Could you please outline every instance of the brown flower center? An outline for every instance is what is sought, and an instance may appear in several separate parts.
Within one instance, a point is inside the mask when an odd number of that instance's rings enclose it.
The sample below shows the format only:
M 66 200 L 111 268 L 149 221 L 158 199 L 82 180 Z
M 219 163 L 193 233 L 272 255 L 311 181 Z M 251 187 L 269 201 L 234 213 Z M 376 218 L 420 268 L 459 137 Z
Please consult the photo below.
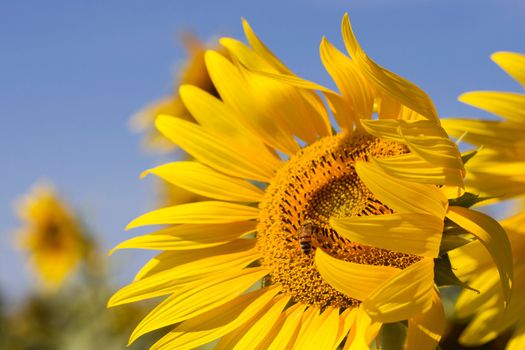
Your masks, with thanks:
M 329 217 L 343 217 L 391 214 L 392 210 L 378 200 L 368 189 L 357 175 L 354 165 L 357 160 L 367 160 L 369 156 L 384 158 L 407 153 L 406 147 L 398 143 L 377 138 L 368 135 L 356 134 L 352 136 L 343 133 L 333 136 L 324 138 L 305 148 L 289 160 L 279 171 L 267 189 L 265 197 L 260 206 L 259 224 L 257 228 L 257 246 L 263 255 L 262 264 L 271 270 L 267 283 L 280 285 L 285 293 L 292 296 L 296 302 L 324 307 L 329 306 L 346 308 L 358 305 L 359 301 L 348 297 L 334 289 L 324 281 L 316 269 L 314 262 L 315 250 L 322 249 L 330 255 L 346 261 L 364 264 L 390 266 L 403 268 L 417 261 L 418 257 L 355 243 L 341 237 L 329 225 Z

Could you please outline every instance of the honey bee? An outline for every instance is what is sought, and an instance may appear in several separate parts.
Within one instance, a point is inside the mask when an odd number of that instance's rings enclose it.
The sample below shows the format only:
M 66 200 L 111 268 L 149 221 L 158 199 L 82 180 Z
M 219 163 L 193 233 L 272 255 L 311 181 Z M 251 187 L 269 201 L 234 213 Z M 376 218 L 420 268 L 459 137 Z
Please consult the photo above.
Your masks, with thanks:
M 311 252 L 314 233 L 314 226 L 309 222 L 304 223 L 299 229 L 299 241 L 302 252 L 307 255 Z

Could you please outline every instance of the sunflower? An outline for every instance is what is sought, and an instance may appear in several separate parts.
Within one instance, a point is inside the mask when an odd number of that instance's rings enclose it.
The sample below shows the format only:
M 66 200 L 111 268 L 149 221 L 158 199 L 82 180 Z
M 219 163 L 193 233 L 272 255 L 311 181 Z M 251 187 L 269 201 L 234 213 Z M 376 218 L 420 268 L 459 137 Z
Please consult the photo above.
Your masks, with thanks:
M 478 242 L 473 242 L 450 253 L 450 257 L 454 266 L 459 271 L 458 275 L 469 282 L 472 288 L 478 289 L 479 293 L 468 290 L 463 291 L 459 296 L 456 305 L 457 318 L 468 318 L 474 316 L 460 337 L 460 342 L 466 345 L 478 345 L 486 343 L 506 332 L 514 330 L 506 350 L 517 350 L 525 348 L 525 301 L 523 297 L 525 290 L 525 211 L 501 222 L 509 237 L 512 248 L 512 253 L 514 258 L 515 284 L 513 288 L 512 296 L 508 310 L 503 309 L 503 296 L 498 281 L 497 270 L 490 258 Z
M 482 148 L 466 165 L 469 176 L 466 183 L 468 190 L 486 197 L 493 197 L 493 201 L 519 197 L 525 195 L 525 154 L 524 150 L 525 130 L 525 94 L 521 93 L 486 91 L 476 91 L 463 94 L 459 97 L 460 101 L 502 117 L 504 120 L 456 119 L 443 119 L 443 126 L 452 135 L 456 137 L 464 136 L 462 140 Z M 511 52 L 498 52 L 491 55 L 492 60 L 525 88 L 525 55 Z
M 350 58 L 323 38 L 320 50 L 323 63 L 340 90 L 340 94 L 296 76 L 268 50 L 244 20 L 244 29 L 249 45 L 227 37 L 219 41 L 228 51 L 230 60 L 214 50 L 205 52 L 206 66 L 220 99 L 192 85 L 182 85 L 179 95 L 196 122 L 162 115 L 155 122 L 161 132 L 196 160 L 164 164 L 147 172 L 209 199 L 155 210 L 133 220 L 127 228 L 151 225 L 173 225 L 129 240 L 115 247 L 164 250 L 140 270 L 134 282 L 117 292 L 109 301 L 109 306 L 169 295 L 138 324 L 129 342 L 152 330 L 170 326 L 174 328 L 151 347 L 156 350 L 191 349 L 218 339 L 217 349 L 337 349 L 361 349 L 382 341 L 378 331 L 408 324 L 407 348 L 412 349 L 434 349 L 444 330 L 444 317 L 437 284 L 453 280 L 446 251 L 471 233 L 487 247 L 499 267 L 503 287 L 508 296 L 512 275 L 507 237 L 495 221 L 484 215 L 465 208 L 462 159 L 457 148 L 442 128 L 431 100 L 420 88 L 371 61 L 359 47 L 346 14 L 341 27 Z M 338 124 L 337 132 L 317 91 L 322 92 Z
M 213 95 L 217 95 L 216 91 L 206 69 L 204 58 L 204 54 L 207 47 L 196 38 L 190 34 L 185 34 L 182 39 L 185 48 L 188 55 L 185 63 L 179 71 L 172 95 L 155 102 L 147 106 L 132 117 L 130 121 L 131 128 L 138 132 L 145 132 L 146 135 L 143 141 L 144 146 L 148 149 L 164 152 L 172 151 L 176 146 L 155 129 L 154 122 L 156 116 L 161 114 L 168 115 L 174 115 L 185 120 L 194 121 L 193 117 L 189 113 L 177 92 L 179 85 L 186 84 L 190 84 L 196 86 Z
M 174 115 L 180 118 L 191 121 L 195 121 L 183 103 L 177 91 L 180 84 L 190 84 L 196 86 L 217 97 L 217 92 L 210 78 L 205 65 L 204 56 L 206 49 L 205 45 L 195 37 L 187 33 L 181 38 L 188 54 L 186 62 L 181 68 L 178 73 L 178 78 L 175 86 L 173 95 L 162 100 L 151 104 L 135 115 L 130 120 L 132 128 L 139 132 L 145 132 L 146 134 L 142 142 L 146 148 L 166 153 L 174 150 L 175 145 L 155 129 L 154 125 L 155 117 L 160 114 L 169 115 Z M 157 192 L 158 203 L 161 205 L 173 205 L 202 200 L 202 197 L 192 192 L 183 189 L 173 184 L 162 182 L 158 185 Z M 188 160 L 192 160 L 188 154 L 181 155 Z
M 45 287 L 54 289 L 60 287 L 66 279 L 86 256 L 89 245 L 87 236 L 79 222 L 65 202 L 58 197 L 52 186 L 48 185 L 39 185 L 34 187 L 30 193 L 24 197 L 17 208 L 19 218 L 24 222 L 23 226 L 17 233 L 20 246 L 27 251 L 30 256 L 30 263 L 38 273 Z

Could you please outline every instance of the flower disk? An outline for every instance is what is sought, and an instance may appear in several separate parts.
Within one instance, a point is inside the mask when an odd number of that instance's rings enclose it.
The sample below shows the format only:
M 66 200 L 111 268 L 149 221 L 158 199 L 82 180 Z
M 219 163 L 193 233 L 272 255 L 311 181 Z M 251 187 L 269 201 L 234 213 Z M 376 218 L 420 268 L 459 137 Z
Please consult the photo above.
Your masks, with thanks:
M 270 282 L 281 285 L 285 293 L 292 296 L 295 300 L 310 305 L 341 307 L 357 306 L 360 302 L 337 291 L 322 279 L 315 267 L 313 253 L 302 251 L 300 243 L 300 231 L 307 226 L 311 227 L 312 245 L 342 260 L 363 264 L 389 266 L 404 268 L 419 260 L 417 256 L 404 254 L 352 242 L 340 236 L 329 225 L 330 217 L 341 217 L 391 214 L 392 210 L 378 200 L 363 183 L 359 178 L 354 167 L 355 160 L 367 160 L 371 156 L 378 158 L 385 158 L 406 153 L 407 149 L 404 145 L 366 135 L 356 134 L 352 136 L 343 133 L 335 136 L 326 137 L 304 149 L 287 162 L 267 189 L 265 197 L 260 206 L 259 224 L 257 228 L 257 246 L 263 256 L 263 265 L 271 269 Z

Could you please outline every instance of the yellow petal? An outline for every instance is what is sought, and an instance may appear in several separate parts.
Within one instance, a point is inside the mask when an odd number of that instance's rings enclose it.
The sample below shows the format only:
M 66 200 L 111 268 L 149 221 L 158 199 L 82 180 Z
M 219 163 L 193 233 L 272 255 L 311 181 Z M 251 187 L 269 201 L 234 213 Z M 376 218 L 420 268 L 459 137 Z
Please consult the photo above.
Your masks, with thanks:
M 434 122 L 439 123 L 436 111 L 432 102 L 426 93 L 414 84 L 379 66 L 364 53 L 357 41 L 351 27 L 348 15 L 345 13 L 342 24 L 342 32 L 346 47 L 351 57 L 357 64 L 365 76 L 379 89 L 383 92 L 407 107 Z
M 519 53 L 509 52 L 497 52 L 491 55 L 491 59 L 496 63 L 512 77 L 517 81 L 523 86 L 525 87 L 525 55 Z
M 333 93 L 327 92 L 323 92 L 324 95 L 335 119 L 337 121 L 337 125 L 350 136 L 353 132 L 354 127 L 353 118 L 347 117 L 354 114 L 350 107 L 344 100 L 340 95 Z
M 279 72 L 283 73 L 292 74 L 292 72 L 275 56 L 257 36 L 247 21 L 243 18 L 242 22 L 245 35 L 249 43 L 254 50 L 260 55 L 264 57 L 266 61 L 270 62 Z
M 418 113 L 405 106 L 402 105 L 399 112 L 398 119 L 405 120 L 426 120 L 426 117 L 425 117 Z
M 457 98 L 462 102 L 484 110 L 505 118 L 510 122 L 521 123 L 525 123 L 525 95 L 516 93 L 487 91 L 466 92 Z
M 405 135 L 405 144 L 409 147 L 410 151 L 416 154 L 431 164 L 445 168 L 456 169 L 459 171 L 463 171 L 463 163 L 460 154 L 456 145 L 453 141 L 445 137 L 425 136 L 426 137 Z
M 149 225 L 174 224 L 217 224 L 249 220 L 258 218 L 258 208 L 232 203 L 216 201 L 202 201 L 178 205 L 152 211 L 141 216 L 135 219 L 129 223 L 126 229 Z
M 501 310 L 497 307 L 495 308 L 485 309 L 469 323 L 466 329 L 464 330 L 459 339 L 460 344 L 471 346 L 478 346 L 486 343 L 494 339 L 498 336 L 498 328 L 500 328 L 498 322 L 501 322 Z
M 512 335 L 510 340 L 507 345 L 506 350 L 521 350 L 525 348 L 525 322 L 521 322 L 519 325 L 514 331 Z M 525 77 L 524 75 L 522 84 L 525 86 Z
M 403 142 L 404 138 L 399 131 L 401 125 L 401 121 L 395 120 L 385 119 L 380 120 L 362 120 L 361 123 L 365 131 L 374 136 L 398 142 Z M 425 123 L 429 123 L 426 120 Z
M 383 93 L 378 93 L 378 97 L 376 97 L 377 110 L 379 118 L 379 120 L 390 119 L 402 120 L 409 121 L 428 121 L 428 119 L 420 114 L 403 105 L 397 100 L 396 100 L 391 96 L 387 94 Z M 434 125 L 437 125 L 433 120 Z
M 432 185 L 422 184 L 396 179 L 388 175 L 384 172 L 375 164 L 362 162 L 356 162 L 355 168 L 360 178 L 369 189 L 382 202 L 399 213 L 419 213 L 430 214 L 440 218 L 444 218 L 446 209 L 448 205 L 448 201 L 446 197 L 437 187 Z
M 372 246 L 404 253 L 409 254 L 431 257 L 437 257 L 439 251 L 443 229 L 443 219 L 427 214 L 410 213 L 406 214 L 398 214 L 357 217 L 330 218 L 330 223 L 331 227 L 336 230 L 339 235 L 352 241 Z
M 360 307 L 357 310 L 355 322 L 348 336 L 343 350 L 357 350 L 370 349 L 370 345 L 377 335 L 383 323 L 373 321 L 360 305 Z
M 448 137 L 445 130 L 431 121 L 425 120 L 399 120 L 384 119 L 380 120 L 365 120 L 361 121 L 366 131 L 375 136 L 399 142 L 404 142 L 404 140 L 407 136 L 422 137 L 432 137 L 430 136 L 446 138 Z
M 268 311 L 261 315 L 256 316 L 246 324 L 235 331 L 222 337 L 220 341 L 215 348 L 215 350 L 222 350 L 227 349 L 236 350 L 252 349 L 259 346 L 263 342 L 277 322 L 284 308 L 291 298 L 290 296 L 284 296 L 274 298 L 272 305 Z
M 205 56 L 207 68 L 214 84 L 224 102 L 236 110 L 235 115 L 244 126 L 254 134 L 258 135 L 267 144 L 287 154 L 294 154 L 300 149 L 292 134 L 287 133 L 282 120 L 276 119 L 274 114 L 281 107 L 285 105 L 286 101 L 278 84 L 272 84 L 269 80 L 262 77 L 247 76 L 248 72 L 243 71 L 217 52 L 208 51 Z
M 302 94 L 296 88 L 274 81 L 269 78 L 256 78 L 253 72 L 254 79 L 258 79 L 259 90 L 265 92 L 260 94 L 262 98 L 267 100 L 273 98 L 278 98 L 280 102 L 273 101 L 271 114 L 276 118 L 283 121 L 286 125 L 290 133 L 298 137 L 308 143 L 313 143 L 320 137 L 316 130 L 315 119 L 322 119 L 315 108 L 304 99 Z
M 362 304 L 363 308 L 370 316 L 375 321 L 386 323 L 396 322 L 408 319 L 429 309 L 432 304 L 434 280 L 433 282 L 434 270 L 433 258 L 423 258 L 422 260 L 406 268 L 389 279 L 382 285 L 377 288 Z
M 514 244 L 521 241 L 522 238 L 525 233 L 524 227 L 525 223 L 525 212 L 521 211 L 520 213 L 516 214 L 505 219 L 501 222 L 502 226 L 506 229 L 509 235 L 512 244 Z
M 266 72 L 271 73 L 273 72 L 278 74 L 268 76 L 279 81 L 283 82 L 282 77 L 289 77 L 293 80 L 298 81 L 302 80 L 297 78 L 266 46 L 256 35 L 246 20 L 243 19 L 243 26 L 245 34 L 249 42 L 253 49 L 259 56 L 265 60 L 265 63 L 270 65 L 275 69 L 263 69 L 264 65 L 258 64 L 254 66 L 253 58 L 250 60 L 247 59 L 247 52 L 237 44 L 236 56 L 245 65 L 251 69 L 259 73 Z M 317 113 L 310 112 L 304 117 L 308 117 L 309 123 L 294 126 L 301 127 L 303 134 L 309 124 L 313 123 L 312 131 L 314 130 L 318 135 L 327 136 L 331 134 L 330 125 L 330 121 L 326 112 L 324 105 L 317 95 L 312 91 L 305 91 L 312 87 L 302 87 L 295 84 L 289 84 L 303 89 L 299 92 L 303 98 Z M 239 50 L 244 50 L 243 54 L 239 56 Z M 232 42 L 227 43 L 232 49 Z
M 525 299 L 522 297 L 525 292 L 525 265 L 518 264 L 515 271 L 516 279 L 512 291 L 512 297 L 508 307 L 505 309 L 502 308 L 503 302 L 503 297 L 500 286 L 492 278 L 495 290 L 482 291 L 472 304 L 478 304 L 476 314 L 462 334 L 460 338 L 461 343 L 477 345 L 487 342 L 513 328 L 519 327 L 522 322 L 525 308 Z M 490 277 L 483 273 L 478 279 Z M 497 277 L 497 275 L 494 270 L 491 277 Z M 483 299 L 486 301 L 478 303 L 477 299 Z
M 304 79 L 292 74 L 276 73 L 265 71 L 258 71 L 257 73 L 263 76 L 274 79 L 274 80 L 294 86 L 299 88 L 311 90 L 317 90 L 326 93 L 334 94 L 340 96 L 336 92 L 330 89 L 311 81 Z
M 258 202 L 262 197 L 264 193 L 261 189 L 246 181 L 228 176 L 222 174 L 200 163 L 192 161 L 179 161 L 166 164 L 147 170 L 144 174 L 152 173 L 173 184 L 192 192 L 211 198 L 220 200 L 246 202 Z
M 271 301 L 281 289 L 270 287 L 243 295 L 219 307 L 186 321 L 182 323 L 152 346 L 150 350 L 168 350 L 191 349 L 210 342 L 240 327 L 251 319 L 255 315 L 264 313 L 272 306 Z
M 385 173 L 402 180 L 411 181 L 426 184 L 453 184 L 447 187 L 453 192 L 446 193 L 453 193 L 453 198 L 457 198 L 461 192 L 461 188 L 457 184 L 463 184 L 463 176 L 461 171 L 456 168 L 447 168 L 430 163 L 413 154 L 402 154 L 404 155 L 395 156 L 384 159 L 373 158 L 374 163 L 378 165 Z
M 159 254 L 144 265 L 136 275 L 135 280 L 138 280 L 152 275 L 156 273 L 167 269 L 171 269 L 176 266 L 184 264 L 191 261 L 222 255 L 240 252 L 246 252 L 254 248 L 255 240 L 251 239 L 236 239 L 236 240 L 217 246 L 195 250 L 166 251 Z
M 294 75 L 281 73 L 281 74 L 272 73 L 270 72 L 259 71 L 256 73 L 265 76 L 280 82 L 285 83 L 298 88 L 307 90 L 317 90 L 323 92 L 324 95 L 331 109 L 338 124 L 341 128 L 351 132 L 353 128 L 353 124 L 352 119 L 347 117 L 353 113 L 349 106 L 339 94 L 325 87 L 310 81 L 298 77 Z M 330 122 L 327 117 L 326 112 L 319 102 L 319 99 L 313 91 L 309 94 L 303 91 L 303 97 L 312 104 L 311 100 L 315 99 L 315 106 L 317 106 L 318 114 L 322 119 L 316 118 L 316 129 L 320 135 L 330 135 Z
M 502 298 L 498 296 L 501 292 L 500 285 L 499 276 L 495 268 L 490 268 L 487 270 L 478 270 L 475 278 L 468 281 L 468 285 L 477 291 L 467 290 L 463 290 L 460 294 L 456 301 L 455 310 L 458 318 L 466 318 L 476 313 L 482 309 L 497 307 L 500 307 L 503 303 Z
M 514 159 L 505 159 L 506 157 L 496 152 L 483 152 L 482 154 L 476 155 L 476 161 L 469 165 L 469 169 L 474 172 L 481 172 L 489 174 L 511 176 L 509 177 L 515 176 L 518 178 L 525 174 L 525 161 L 519 161 L 514 154 L 510 157 Z
M 522 176 L 513 177 L 502 175 L 476 173 L 475 168 L 471 168 L 469 173 L 470 177 L 467 185 L 467 191 L 474 193 L 479 193 L 481 197 L 496 197 L 489 200 L 482 202 L 485 205 L 494 203 L 506 199 L 522 195 L 525 191 L 525 178 Z
M 378 266 L 346 262 L 332 257 L 320 249 L 316 249 L 315 256 L 315 261 L 317 269 L 325 281 L 331 285 L 332 287 L 350 297 L 360 300 L 365 300 L 374 290 L 388 279 L 400 272 L 397 268 L 386 266 Z
M 301 89 L 300 92 L 307 104 L 308 104 L 318 113 L 308 113 L 311 119 L 316 133 L 322 137 L 332 135 L 332 127 L 329 115 L 325 105 L 323 101 L 319 95 L 314 91 L 303 89 Z
M 465 194 L 466 190 L 465 191 L 465 187 L 451 186 L 445 185 L 441 187 L 441 189 L 444 194 L 449 200 L 458 198 Z
M 457 271 L 455 273 L 460 279 L 465 280 L 478 276 L 478 271 L 484 271 L 488 269 L 495 268 L 493 264 L 492 259 L 489 253 L 479 241 L 475 240 L 457 249 L 448 252 L 453 268 Z
M 380 161 L 384 168 L 390 172 L 393 176 L 418 182 L 427 183 L 433 180 L 435 184 L 444 184 L 462 186 L 464 173 L 462 159 L 455 143 L 449 139 L 444 129 L 432 122 L 427 120 L 373 120 L 361 122 L 365 130 L 375 136 L 403 143 L 407 145 L 412 154 L 389 158 Z M 402 164 L 405 160 L 409 161 L 411 169 L 402 170 Z M 409 170 L 412 172 L 412 176 L 408 175 Z
M 408 335 L 407 350 L 434 350 L 439 342 L 445 330 L 446 322 L 444 311 L 438 292 L 434 289 L 432 301 L 432 305 L 429 310 L 420 315 L 415 316 L 408 320 Z
M 207 248 L 223 244 L 234 240 L 254 231 L 257 223 L 254 221 L 242 221 L 233 223 L 221 224 L 186 224 L 170 227 L 124 241 L 111 250 L 109 254 L 113 254 L 116 250 L 125 249 L 142 249 L 165 250 L 189 250 Z
M 328 308 L 320 315 L 315 314 L 312 321 L 301 335 L 294 347 L 297 349 L 312 349 L 325 350 L 323 349 L 331 350 L 336 348 L 336 344 L 339 321 L 339 308 Z
M 349 308 L 342 312 L 339 318 L 339 322 L 336 342 L 334 344 L 334 349 L 338 349 L 344 339 L 348 335 L 351 328 L 354 324 L 357 314 L 359 308 Z
M 322 323 L 318 325 L 318 326 L 310 341 L 307 340 L 306 344 L 311 344 L 314 349 L 325 349 L 329 350 L 336 349 L 339 343 L 338 341 L 339 323 L 340 325 L 339 308 L 325 309 L 325 310 L 321 316 Z
M 281 315 L 279 319 L 263 342 L 258 345 L 257 350 L 278 350 L 290 348 L 289 344 L 297 337 L 300 329 L 300 323 L 303 317 L 305 311 L 306 305 L 301 303 L 297 303 L 284 311 Z
M 240 271 L 252 262 L 261 257 L 253 247 L 253 241 L 250 246 L 243 242 L 236 243 L 228 244 L 228 248 L 216 248 L 199 251 L 178 252 L 156 265 L 150 265 L 148 271 L 142 271 L 142 275 L 131 284 L 121 289 L 111 297 L 108 303 L 109 307 L 152 298 L 172 293 L 194 282 L 200 283 L 201 280 L 214 276 L 220 278 L 221 274 L 230 271 Z M 217 255 L 212 255 L 215 249 Z
M 307 142 L 312 143 L 320 136 L 326 136 L 330 134 L 330 122 L 326 110 L 322 101 L 316 93 L 307 88 L 301 87 L 291 84 L 280 77 L 283 75 L 294 74 L 286 69 L 283 70 L 273 64 L 275 58 L 255 36 L 245 21 L 246 28 L 254 37 L 256 42 L 255 45 L 258 49 L 265 48 L 261 51 L 257 49 L 253 50 L 240 41 L 228 38 L 222 38 L 220 41 L 242 65 L 246 67 L 253 73 L 259 74 L 276 82 L 280 82 L 280 93 L 287 102 L 283 107 L 294 106 L 284 110 L 277 109 L 278 115 L 273 116 L 285 120 L 289 130 L 296 135 Z M 275 90 L 272 94 L 273 98 L 277 97 Z M 251 74 L 245 72 L 245 78 Z
M 285 83 L 266 74 L 262 74 L 258 71 L 243 70 L 244 76 L 250 83 L 256 93 L 259 104 L 255 107 L 265 112 L 264 114 L 281 123 L 281 127 L 291 135 L 295 135 L 308 143 L 314 143 L 319 137 L 319 132 L 322 136 L 327 132 L 324 121 L 327 112 L 311 104 L 315 101 L 304 98 L 309 94 L 314 94 L 310 91 L 302 91 L 292 85 Z M 319 127 L 323 128 L 320 130 L 315 130 Z
M 251 70 L 258 71 L 266 71 L 275 73 L 279 73 L 278 69 L 265 59 L 265 57 L 260 55 L 254 50 L 247 45 L 240 41 L 232 38 L 223 37 L 219 40 L 220 44 L 226 48 L 235 59 L 239 60 L 241 63 Z
M 288 344 L 287 348 L 292 349 L 301 349 L 300 341 L 310 329 L 310 325 L 316 321 L 319 318 L 320 308 L 315 305 L 307 310 L 304 314 L 299 328 L 300 328 L 297 336 L 292 342 Z
M 217 308 L 236 298 L 244 292 L 256 282 L 268 274 L 269 270 L 260 268 L 251 268 L 238 271 L 235 270 L 221 273 L 218 278 L 214 276 L 184 287 L 176 293 L 167 298 L 156 307 L 147 315 L 142 320 L 135 329 L 130 337 L 129 343 L 133 342 L 139 337 L 146 333 L 196 317 L 206 312 Z
M 325 67 L 334 80 L 346 101 L 352 109 L 354 113 L 353 118 L 354 122 L 360 119 L 367 119 L 371 118 L 373 111 L 374 97 L 371 88 L 366 79 L 359 70 L 357 66 L 353 61 L 338 50 L 327 40 L 323 38 L 320 47 L 321 58 Z
M 195 124 L 176 118 L 165 116 L 159 116 L 156 120 L 156 126 L 164 135 L 177 144 L 196 159 L 202 163 L 218 170 L 232 176 L 241 177 L 267 182 L 272 178 L 274 169 L 256 161 L 248 155 L 244 154 L 243 150 L 237 149 L 224 139 L 220 139 L 204 131 L 203 128 Z
M 375 109 L 377 112 L 379 121 L 382 121 L 386 119 L 405 119 L 399 117 L 404 106 L 400 104 L 397 100 L 386 94 L 379 93 L 375 101 L 376 104 Z M 412 110 L 406 109 L 410 112 Z
M 446 216 L 458 225 L 476 236 L 482 244 L 486 247 L 498 269 L 505 298 L 505 303 L 507 306 L 510 299 L 511 288 L 513 277 L 513 264 L 511 247 L 506 233 L 498 222 L 485 214 L 462 207 L 451 206 Z
M 503 295 L 501 292 L 501 288 L 498 283 L 497 273 L 492 269 L 481 273 L 472 284 L 480 286 L 480 295 L 474 295 L 463 292 L 460 296 L 456 305 L 457 311 L 462 312 L 461 316 L 468 315 L 475 313 L 474 317 L 462 334 L 460 338 L 461 343 L 468 344 L 477 345 L 485 343 L 504 333 L 511 328 L 514 328 L 522 322 L 525 308 L 525 299 L 522 297 L 525 292 L 525 265 L 517 264 L 515 272 L 516 278 L 512 290 L 512 298 L 507 308 L 503 309 Z M 484 281 L 489 279 L 489 283 Z
M 523 144 L 523 136 L 525 129 L 519 125 L 501 121 L 462 119 L 444 119 L 441 121 L 443 126 L 449 134 L 455 137 L 463 137 L 463 141 L 479 146 L 483 145 L 487 147 L 500 148 L 513 148 Z M 477 155 L 470 161 L 476 160 Z
M 243 154 L 250 158 L 257 157 L 257 161 L 266 168 L 276 169 L 280 166 L 280 161 L 255 134 L 251 133 L 238 119 L 234 111 L 223 102 L 214 96 L 203 90 L 195 86 L 189 85 L 182 85 L 179 89 L 179 93 L 186 106 L 196 120 L 203 128 L 207 132 L 222 140 L 226 140 L 237 149 L 242 150 Z
M 259 73 L 271 82 L 280 82 L 275 85 L 270 95 L 274 100 L 280 96 L 288 103 L 279 106 L 274 113 L 274 118 L 279 119 L 284 121 L 288 130 L 292 133 L 308 143 L 312 143 L 316 141 L 319 136 L 325 136 L 329 134 L 329 129 L 330 125 L 326 111 L 322 102 L 313 91 L 296 88 L 293 84 L 284 83 L 279 79 L 273 78 L 280 74 L 279 70 L 266 60 L 259 54 L 240 41 L 228 38 L 221 38 L 220 43 L 228 49 L 232 55 L 253 73 Z M 245 72 L 245 78 L 260 79 L 255 75 Z M 257 90 L 264 92 L 270 89 L 264 88 L 261 88 Z

